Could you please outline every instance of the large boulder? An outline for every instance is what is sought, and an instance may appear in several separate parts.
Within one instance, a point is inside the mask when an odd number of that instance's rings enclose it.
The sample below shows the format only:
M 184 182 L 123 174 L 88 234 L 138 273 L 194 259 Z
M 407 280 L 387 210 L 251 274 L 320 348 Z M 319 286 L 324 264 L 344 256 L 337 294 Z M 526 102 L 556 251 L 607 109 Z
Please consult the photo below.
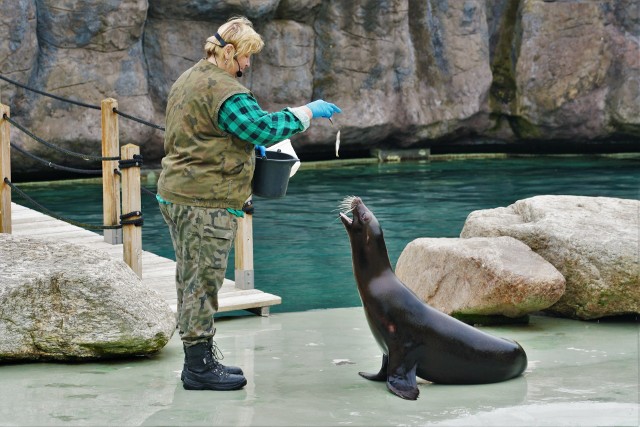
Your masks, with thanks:
M 566 291 L 557 303 L 548 309 L 551 313 L 578 319 L 594 319 L 607 316 L 640 313 L 639 241 L 640 231 L 639 221 L 640 201 L 634 200 L 600 197 L 544 195 L 520 200 L 510 206 L 472 212 L 467 218 L 460 236 L 464 238 L 500 236 L 510 236 L 523 242 L 557 268 L 566 279 Z
M 28 360 L 68 360 L 77 361 L 143 355 L 157 352 L 165 346 L 175 331 L 175 314 L 161 296 L 144 285 L 126 264 L 100 251 L 88 251 L 82 246 L 65 243 L 58 243 L 39 239 L 0 234 L 0 362 Z
M 498 315 L 515 318 L 547 308 L 555 303 L 565 291 L 565 280 L 558 270 L 523 243 L 511 237 L 490 238 L 419 238 L 409 243 L 398 258 L 395 275 L 423 301 L 443 312 L 458 317 L 473 315 L 493 316 Z

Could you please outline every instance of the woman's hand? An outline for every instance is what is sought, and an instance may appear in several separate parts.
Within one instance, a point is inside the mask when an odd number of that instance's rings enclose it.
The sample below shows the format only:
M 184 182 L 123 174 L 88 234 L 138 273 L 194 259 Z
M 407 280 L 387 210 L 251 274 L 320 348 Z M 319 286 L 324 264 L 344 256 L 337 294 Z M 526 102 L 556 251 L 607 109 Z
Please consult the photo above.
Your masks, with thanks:
M 320 99 L 312 102 L 305 105 L 311 112 L 311 118 L 316 118 L 320 117 L 325 118 L 331 118 L 334 113 L 340 113 L 343 111 L 334 104 L 325 101 Z

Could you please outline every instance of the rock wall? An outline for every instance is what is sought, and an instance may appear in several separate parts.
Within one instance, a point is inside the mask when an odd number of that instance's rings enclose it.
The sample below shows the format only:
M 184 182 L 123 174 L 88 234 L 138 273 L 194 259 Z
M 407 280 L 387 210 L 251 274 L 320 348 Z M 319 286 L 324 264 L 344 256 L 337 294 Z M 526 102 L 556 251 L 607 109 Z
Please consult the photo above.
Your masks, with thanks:
M 249 17 L 266 40 L 265 50 L 253 58 L 251 70 L 242 78 L 267 111 L 304 104 L 318 97 L 335 102 L 345 110 L 332 125 L 327 121 L 315 121 L 311 129 L 293 140 L 300 156 L 333 152 L 336 130 L 341 129 L 341 154 L 375 148 L 441 147 L 448 144 L 496 142 L 508 147 L 543 143 L 549 146 L 620 140 L 640 141 L 640 4 L 634 0 L 253 0 L 211 1 L 181 0 L 0 0 L 0 75 L 50 93 L 97 105 L 107 96 L 117 99 L 121 111 L 162 125 L 167 92 L 179 74 L 203 56 L 203 43 L 229 16 L 240 13 Z M 100 112 L 59 102 L 0 81 L 0 100 L 11 107 L 12 117 L 41 137 L 77 151 L 100 154 Z M 126 119 L 120 119 L 120 143 L 139 143 L 147 160 L 158 160 L 162 155 L 162 132 Z M 50 160 L 79 164 L 82 160 L 66 159 L 12 129 L 12 142 Z M 47 168 L 14 153 L 13 170 L 19 173 Z

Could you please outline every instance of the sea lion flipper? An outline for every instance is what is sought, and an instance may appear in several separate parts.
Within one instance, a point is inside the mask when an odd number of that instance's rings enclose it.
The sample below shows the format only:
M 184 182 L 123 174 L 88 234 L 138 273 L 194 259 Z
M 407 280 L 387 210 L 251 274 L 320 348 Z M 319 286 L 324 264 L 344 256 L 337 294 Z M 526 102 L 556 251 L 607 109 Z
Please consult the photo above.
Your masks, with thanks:
M 412 363 L 412 367 L 408 362 L 400 359 L 395 361 L 392 359 L 389 369 L 389 375 L 387 381 L 387 386 L 390 391 L 400 397 L 410 400 L 416 400 L 419 394 L 416 376 L 417 362 Z
M 383 354 L 381 370 L 377 374 L 373 374 L 362 372 L 358 372 L 362 377 L 372 381 L 387 381 L 388 357 L 386 354 Z

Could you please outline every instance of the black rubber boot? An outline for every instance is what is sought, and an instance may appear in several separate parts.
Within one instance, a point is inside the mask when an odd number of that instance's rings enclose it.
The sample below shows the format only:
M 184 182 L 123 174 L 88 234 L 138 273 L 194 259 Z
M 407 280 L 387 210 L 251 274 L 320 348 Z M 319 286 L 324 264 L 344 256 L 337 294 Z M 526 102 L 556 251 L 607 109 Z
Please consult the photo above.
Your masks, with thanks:
M 208 343 L 212 348 L 212 353 L 214 358 L 223 368 L 225 370 L 230 374 L 243 375 L 243 371 L 240 367 L 232 366 L 227 366 L 220 363 L 219 361 L 223 358 L 220 351 L 215 343 L 211 338 Z M 181 380 L 184 380 L 184 374 L 187 369 L 186 347 L 183 343 L 183 349 L 185 357 L 183 368 L 181 376 Z
M 188 390 L 236 390 L 245 386 L 247 382 L 244 375 L 232 374 L 225 370 L 223 366 L 215 359 L 212 352 L 212 348 L 209 342 L 204 342 L 185 348 L 186 360 L 186 368 L 183 372 L 182 379 L 184 388 Z

